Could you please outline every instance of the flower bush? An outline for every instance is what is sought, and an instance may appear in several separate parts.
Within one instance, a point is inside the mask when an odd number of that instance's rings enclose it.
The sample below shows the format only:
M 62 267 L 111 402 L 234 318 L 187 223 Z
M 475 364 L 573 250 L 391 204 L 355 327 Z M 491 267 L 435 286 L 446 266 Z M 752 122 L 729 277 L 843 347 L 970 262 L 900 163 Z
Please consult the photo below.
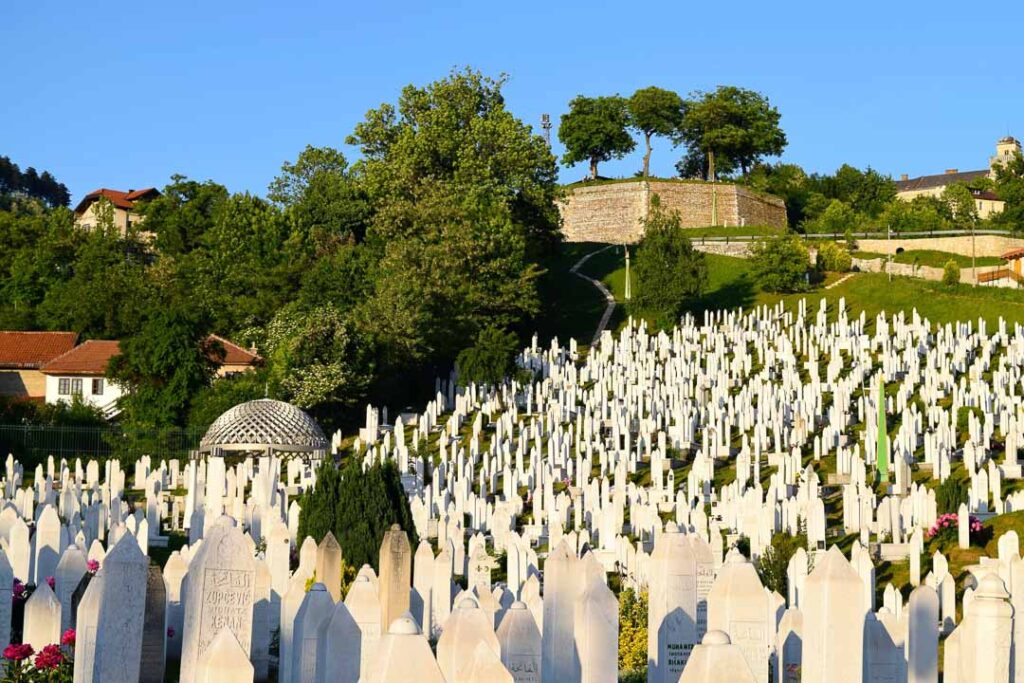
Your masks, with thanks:
M 937 539 L 942 543 L 950 541 L 954 541 L 958 540 L 958 529 L 959 519 L 957 513 L 946 513 L 938 516 L 932 527 L 927 531 L 926 535 L 929 540 L 933 540 Z M 980 533 L 983 528 L 982 524 L 978 518 L 973 516 L 969 516 L 969 535 L 973 537 Z
M 100 565 L 99 561 L 93 559 L 87 560 L 87 572 L 94 575 L 99 571 Z
M 62 634 L 60 644 L 48 644 L 37 653 L 30 644 L 11 644 L 2 652 L 3 662 L 0 672 L 0 683 L 72 683 L 74 668 L 73 652 L 76 638 L 75 629 L 68 629 Z

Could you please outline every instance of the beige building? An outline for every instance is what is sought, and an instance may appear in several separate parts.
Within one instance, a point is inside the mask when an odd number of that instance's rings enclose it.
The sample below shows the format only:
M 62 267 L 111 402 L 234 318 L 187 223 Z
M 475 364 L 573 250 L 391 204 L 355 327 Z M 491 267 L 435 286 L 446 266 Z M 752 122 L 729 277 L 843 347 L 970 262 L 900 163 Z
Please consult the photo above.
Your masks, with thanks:
M 138 222 L 141 218 L 137 212 L 137 202 L 154 198 L 160 195 L 159 191 L 153 188 L 123 191 L 101 188 L 86 195 L 75 208 L 76 225 L 85 229 L 95 228 L 100 223 L 99 206 L 99 200 L 106 199 L 112 205 L 113 213 L 113 223 L 121 235 L 125 235 L 131 225 Z
M 75 332 L 38 332 L 0 331 L 0 395 L 29 400 L 43 401 L 46 391 L 46 380 L 42 368 L 49 362 L 74 348 L 77 344 L 78 336 Z
M 898 198 L 909 201 L 918 196 L 926 196 L 939 197 L 948 186 L 957 183 L 969 184 L 984 178 L 994 179 L 996 166 L 1008 161 L 1021 152 L 1021 144 L 1017 139 L 1007 136 L 997 142 L 995 155 L 990 157 L 988 169 L 972 171 L 960 171 L 954 168 L 948 169 L 941 174 L 910 178 L 904 173 L 896 184 Z M 1003 211 L 1005 203 L 992 191 L 972 190 L 980 219 L 986 219 Z

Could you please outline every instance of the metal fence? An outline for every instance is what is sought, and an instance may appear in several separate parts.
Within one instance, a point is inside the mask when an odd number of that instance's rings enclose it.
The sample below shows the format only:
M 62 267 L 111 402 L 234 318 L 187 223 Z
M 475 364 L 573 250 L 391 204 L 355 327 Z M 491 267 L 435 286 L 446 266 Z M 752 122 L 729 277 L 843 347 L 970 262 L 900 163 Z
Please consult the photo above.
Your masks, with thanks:
M 113 457 L 132 455 L 136 457 L 147 454 L 157 458 L 185 458 L 190 451 L 197 448 L 205 429 L 173 429 L 157 431 L 126 430 L 116 426 L 100 427 L 58 425 L 22 425 L 0 424 L 0 460 L 10 454 L 27 466 L 42 462 L 51 455 L 57 460 L 64 458 L 103 459 Z

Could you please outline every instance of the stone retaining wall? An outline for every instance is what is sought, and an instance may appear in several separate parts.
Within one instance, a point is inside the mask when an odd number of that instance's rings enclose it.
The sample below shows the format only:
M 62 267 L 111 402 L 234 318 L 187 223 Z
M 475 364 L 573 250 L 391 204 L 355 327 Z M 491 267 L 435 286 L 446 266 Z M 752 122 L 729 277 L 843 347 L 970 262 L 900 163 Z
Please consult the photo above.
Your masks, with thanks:
M 731 226 L 753 225 L 786 228 L 785 204 L 781 199 L 732 184 L 659 180 L 641 181 L 582 185 L 572 188 L 560 206 L 565 237 L 570 242 L 635 243 L 643 236 L 643 221 L 649 213 L 652 195 L 658 195 L 662 208 L 679 212 L 684 227 L 696 228 L 714 225 Z
M 972 239 L 970 235 L 928 238 L 898 238 L 894 235 L 892 240 L 856 238 L 858 248 L 864 251 L 887 254 L 894 254 L 901 250 L 933 250 L 968 256 L 972 254 Z M 995 235 L 976 235 L 974 239 L 977 256 L 1000 256 L 1008 250 L 1024 247 L 1024 239 Z

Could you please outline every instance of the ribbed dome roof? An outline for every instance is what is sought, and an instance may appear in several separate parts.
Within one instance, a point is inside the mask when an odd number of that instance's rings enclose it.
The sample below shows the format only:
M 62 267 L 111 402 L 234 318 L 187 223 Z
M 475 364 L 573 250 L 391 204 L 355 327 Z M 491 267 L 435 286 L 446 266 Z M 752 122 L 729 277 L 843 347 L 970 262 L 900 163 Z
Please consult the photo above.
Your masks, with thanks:
M 253 450 L 272 447 L 276 450 L 314 451 L 327 449 L 328 441 L 316 421 L 300 409 L 288 403 L 267 399 L 260 399 L 240 404 L 223 413 L 209 428 L 200 443 L 201 450 L 210 450 L 217 448 L 228 450 Z

